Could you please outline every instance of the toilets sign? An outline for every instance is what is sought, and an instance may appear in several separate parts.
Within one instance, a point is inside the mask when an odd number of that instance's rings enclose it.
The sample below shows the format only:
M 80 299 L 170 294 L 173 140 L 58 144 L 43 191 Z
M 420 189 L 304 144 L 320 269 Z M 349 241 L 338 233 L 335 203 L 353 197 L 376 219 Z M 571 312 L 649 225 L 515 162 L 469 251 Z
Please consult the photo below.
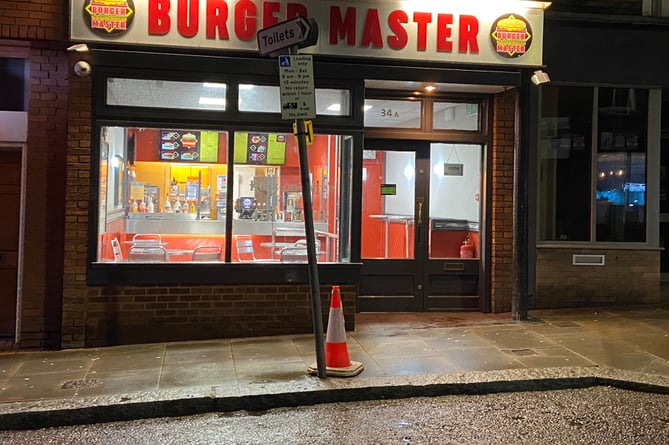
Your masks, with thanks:
M 270 27 L 259 30 L 257 34 L 258 48 L 259 54 L 262 56 L 275 53 L 280 50 L 292 47 L 302 48 L 314 45 L 318 37 L 318 29 L 315 21 L 306 19 L 300 16 L 293 19 L 282 22 Z

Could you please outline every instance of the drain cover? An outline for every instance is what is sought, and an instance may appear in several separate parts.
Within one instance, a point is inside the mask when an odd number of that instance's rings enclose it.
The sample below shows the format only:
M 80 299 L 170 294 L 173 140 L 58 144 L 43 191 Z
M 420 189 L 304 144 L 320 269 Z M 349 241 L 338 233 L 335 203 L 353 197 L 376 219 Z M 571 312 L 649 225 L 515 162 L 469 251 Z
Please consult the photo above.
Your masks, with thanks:
M 99 379 L 81 379 L 77 380 L 70 380 L 64 381 L 61 385 L 61 389 L 73 389 L 90 388 L 96 386 L 100 382 Z
M 538 355 L 538 353 L 532 349 L 527 348 L 525 349 L 516 349 L 508 351 L 509 353 L 520 356 L 527 356 Z
M 554 325 L 558 327 L 566 328 L 571 327 L 580 327 L 581 325 L 572 321 L 564 321 L 560 322 L 556 322 L 552 323 Z

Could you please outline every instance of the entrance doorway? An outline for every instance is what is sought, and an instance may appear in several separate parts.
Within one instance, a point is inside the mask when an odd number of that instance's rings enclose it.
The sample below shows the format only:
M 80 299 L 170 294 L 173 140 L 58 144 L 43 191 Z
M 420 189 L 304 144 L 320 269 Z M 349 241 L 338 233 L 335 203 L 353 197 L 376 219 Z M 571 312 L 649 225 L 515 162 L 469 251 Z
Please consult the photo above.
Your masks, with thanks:
M 363 184 L 361 254 L 363 263 L 356 311 L 361 312 L 396 312 L 451 310 L 482 310 L 481 261 L 485 238 L 481 236 L 484 145 L 467 143 L 379 140 L 367 140 L 363 157 Z
M 21 190 L 21 163 L 22 153 L 20 148 L 0 147 L 0 192 L 0 200 L 3 204 L 3 223 L 0 232 L 0 338 L 14 337 L 16 328 L 16 318 L 18 279 L 18 272 Z

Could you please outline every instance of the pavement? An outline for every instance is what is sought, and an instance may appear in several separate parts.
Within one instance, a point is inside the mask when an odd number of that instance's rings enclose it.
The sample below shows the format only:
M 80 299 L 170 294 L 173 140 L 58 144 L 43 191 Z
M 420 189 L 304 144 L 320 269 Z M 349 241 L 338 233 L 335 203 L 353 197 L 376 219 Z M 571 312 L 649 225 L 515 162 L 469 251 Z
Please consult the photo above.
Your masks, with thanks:
M 273 408 L 337 402 L 461 394 L 475 394 L 608 386 L 669 395 L 669 307 L 665 304 L 649 306 L 532 310 L 528 321 L 512 321 L 510 315 L 453 312 L 397 314 L 356 313 L 356 331 L 346 333 L 346 344 L 350 358 L 365 365 L 362 374 L 347 378 L 310 376 L 306 368 L 315 362 L 314 334 L 162 343 L 55 351 L 0 352 L 0 430 L 34 429 L 55 426 L 198 414 L 207 412 L 262 411 Z

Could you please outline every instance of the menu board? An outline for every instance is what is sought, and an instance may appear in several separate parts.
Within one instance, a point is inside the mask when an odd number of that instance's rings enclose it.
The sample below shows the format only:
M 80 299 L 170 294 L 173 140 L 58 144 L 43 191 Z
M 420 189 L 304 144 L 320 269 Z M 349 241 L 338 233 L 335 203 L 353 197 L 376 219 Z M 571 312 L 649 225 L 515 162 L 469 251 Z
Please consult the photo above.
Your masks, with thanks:
M 195 162 L 218 162 L 218 132 L 164 129 L 160 131 L 160 159 L 164 161 Z
M 234 159 L 235 163 L 240 164 L 281 165 L 285 163 L 286 143 L 286 135 L 283 134 L 255 133 L 235 132 L 234 149 Z

